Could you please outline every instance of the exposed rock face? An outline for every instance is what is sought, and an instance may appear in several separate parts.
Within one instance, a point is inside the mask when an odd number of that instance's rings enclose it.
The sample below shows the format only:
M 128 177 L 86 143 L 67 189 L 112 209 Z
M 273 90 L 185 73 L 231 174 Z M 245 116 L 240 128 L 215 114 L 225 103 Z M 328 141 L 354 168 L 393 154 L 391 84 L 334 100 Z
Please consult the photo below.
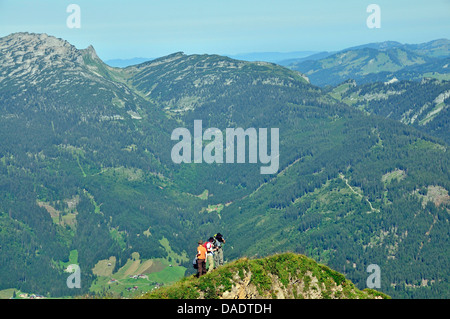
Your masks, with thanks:
M 85 49 L 80 50 L 65 40 L 44 34 L 24 33 L 15 33 L 0 39 L 0 64 L 2 68 L 0 75 L 0 88 L 7 85 L 11 82 L 15 86 L 19 85 L 48 87 L 49 85 L 55 87 L 60 84 L 64 85 L 78 83 L 82 83 L 86 80 L 98 82 L 105 81 L 101 74 L 101 68 L 104 68 L 106 72 L 113 69 L 105 65 L 97 55 L 95 49 L 91 46 Z
M 116 81 L 112 78 L 117 70 L 105 65 L 97 55 L 92 45 L 85 49 L 78 49 L 66 41 L 46 34 L 24 33 L 15 33 L 0 39 L 0 89 L 7 93 L 2 95 L 2 106 L 5 114 L 15 114 L 20 113 L 24 116 L 30 116 L 30 110 L 62 111 L 67 118 L 76 116 L 82 123 L 91 120 L 96 122 L 109 121 L 118 121 L 126 118 L 141 119 L 137 106 L 131 111 L 125 101 L 134 101 L 138 98 L 120 80 Z
M 312 272 L 308 271 L 303 278 L 291 278 L 287 285 L 283 284 L 278 276 L 271 274 L 268 275 L 271 281 L 271 293 L 266 292 L 262 293 L 258 290 L 257 286 L 251 282 L 252 277 L 252 273 L 246 273 L 246 276 L 242 279 L 240 279 L 237 273 L 232 280 L 234 280 L 234 284 L 231 290 L 223 293 L 222 299 L 264 299 L 268 298 L 281 299 L 323 299 L 325 294 L 326 295 L 333 299 L 338 299 L 343 290 L 343 286 L 335 284 L 333 287 L 326 287 L 325 284 L 319 282 L 318 278 L 314 276 Z
M 83 63 L 83 59 L 79 50 L 65 40 L 60 39 L 44 34 L 16 33 L 0 39 L 0 62 L 3 68 L 14 67 L 14 74 L 7 74 L 9 77 L 15 74 L 26 75 L 33 75 L 39 68 L 40 71 L 69 64 L 73 67 L 75 67 Z
M 9 87 L 14 88 L 19 91 L 18 96 L 29 87 L 34 87 L 46 90 L 60 85 L 68 85 L 82 81 L 81 79 L 92 78 L 92 75 L 87 72 L 84 62 L 82 51 L 78 49 L 66 41 L 44 34 L 20 33 L 16 33 L 0 39 L 0 64 L 3 68 L 0 72 L 0 88 Z

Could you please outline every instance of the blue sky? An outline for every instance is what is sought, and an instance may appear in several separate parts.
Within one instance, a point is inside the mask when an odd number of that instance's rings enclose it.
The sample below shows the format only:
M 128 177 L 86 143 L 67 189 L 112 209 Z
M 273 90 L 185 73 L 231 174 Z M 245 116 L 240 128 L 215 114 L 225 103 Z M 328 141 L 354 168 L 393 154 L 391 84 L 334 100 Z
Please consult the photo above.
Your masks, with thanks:
M 390 40 L 405 43 L 421 43 L 440 38 L 450 38 L 450 0 L 340 0 L 318 0 L 314 1 L 290 0 L 127 0 L 0 0 L 0 37 L 15 32 L 42 32 L 65 39 L 80 49 L 92 44 L 102 59 L 144 57 L 153 58 L 179 51 L 187 53 L 233 54 L 253 52 L 332 51 L 366 43 Z M 371 29 L 366 26 L 367 16 L 366 7 L 373 3 L 381 7 L 381 29 Z M 79 5 L 81 12 L 81 29 L 69 29 L 65 21 L 70 14 L 65 11 L 70 3 Z

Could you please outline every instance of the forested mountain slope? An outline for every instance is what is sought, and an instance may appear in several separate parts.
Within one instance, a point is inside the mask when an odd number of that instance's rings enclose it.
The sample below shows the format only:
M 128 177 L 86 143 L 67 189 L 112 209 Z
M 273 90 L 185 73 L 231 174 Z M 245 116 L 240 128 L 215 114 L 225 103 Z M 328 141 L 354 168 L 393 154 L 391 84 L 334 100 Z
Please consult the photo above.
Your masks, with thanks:
M 337 86 L 330 91 L 330 95 L 339 100 L 347 104 L 367 112 L 395 120 L 414 127 L 441 139 L 448 145 L 450 141 L 450 133 L 448 108 L 450 104 L 450 81 L 441 81 L 434 79 L 425 79 L 421 81 L 401 81 L 394 79 L 393 81 L 385 82 L 378 82 L 358 85 L 353 81 L 348 81 Z
M 421 81 L 424 77 L 435 78 L 443 80 L 450 80 L 449 73 L 450 40 L 440 39 L 425 43 L 417 44 L 402 44 L 397 42 L 389 41 L 378 43 L 372 43 L 345 49 L 340 51 L 323 54 L 323 57 L 312 55 L 310 59 L 304 58 L 283 64 L 290 68 L 301 72 L 310 78 L 312 84 L 322 86 L 335 86 L 347 80 L 355 80 L 359 85 L 374 82 L 386 82 L 393 79 Z
M 19 33 L 0 39 L 0 289 L 13 288 L 54 296 L 70 295 L 88 291 L 95 278 L 91 270 L 101 260 L 116 257 L 115 271 L 123 266 L 135 251 L 142 259 L 171 258 L 173 265 L 189 267 L 197 241 L 221 231 L 227 239 L 225 249 L 226 259 L 296 250 L 318 260 L 345 274 L 361 289 L 365 288 L 366 265 L 377 263 L 382 269 L 382 291 L 394 297 L 448 297 L 448 256 L 449 160 L 446 142 L 397 121 L 365 113 L 338 100 L 327 91 L 310 84 L 302 74 L 274 64 L 238 61 L 214 55 L 186 55 L 179 53 L 123 69 L 108 67 L 97 57 L 93 48 L 79 50 L 63 40 L 41 34 Z M 261 163 L 251 164 L 173 164 L 171 134 L 175 128 L 184 127 L 193 132 L 194 120 L 203 120 L 203 128 L 280 128 L 279 170 L 275 175 L 260 174 Z M 64 267 L 75 250 L 82 270 L 82 291 L 71 290 L 66 287 Z

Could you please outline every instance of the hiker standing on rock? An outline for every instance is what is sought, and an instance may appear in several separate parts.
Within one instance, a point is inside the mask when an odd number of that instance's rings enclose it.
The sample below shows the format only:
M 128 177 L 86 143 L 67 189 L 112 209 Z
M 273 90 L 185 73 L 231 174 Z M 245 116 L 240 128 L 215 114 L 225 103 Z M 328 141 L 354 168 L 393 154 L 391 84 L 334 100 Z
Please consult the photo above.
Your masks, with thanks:
M 223 253 L 223 244 L 225 243 L 225 239 L 224 239 L 222 234 L 218 233 L 214 236 L 214 267 L 215 269 L 224 264 Z
M 203 241 L 201 240 L 200 239 L 198 243 L 197 254 L 198 274 L 198 277 L 200 277 L 205 274 L 206 274 L 206 257 L 207 251 L 203 244 Z

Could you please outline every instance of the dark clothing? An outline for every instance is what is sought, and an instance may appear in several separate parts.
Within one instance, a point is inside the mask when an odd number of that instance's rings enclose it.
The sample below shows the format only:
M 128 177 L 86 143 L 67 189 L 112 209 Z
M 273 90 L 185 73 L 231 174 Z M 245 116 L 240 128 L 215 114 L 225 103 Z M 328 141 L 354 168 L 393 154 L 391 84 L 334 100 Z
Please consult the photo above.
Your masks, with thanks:
M 206 274 L 206 260 L 204 259 L 197 259 L 198 269 L 198 277 L 200 277 L 205 274 Z
M 214 253 L 214 268 L 218 268 L 218 267 L 223 265 L 224 263 L 223 251 L 223 247 L 225 243 L 225 238 L 224 240 L 223 236 L 219 233 L 215 235 L 214 246 L 216 249 L 216 251 Z

